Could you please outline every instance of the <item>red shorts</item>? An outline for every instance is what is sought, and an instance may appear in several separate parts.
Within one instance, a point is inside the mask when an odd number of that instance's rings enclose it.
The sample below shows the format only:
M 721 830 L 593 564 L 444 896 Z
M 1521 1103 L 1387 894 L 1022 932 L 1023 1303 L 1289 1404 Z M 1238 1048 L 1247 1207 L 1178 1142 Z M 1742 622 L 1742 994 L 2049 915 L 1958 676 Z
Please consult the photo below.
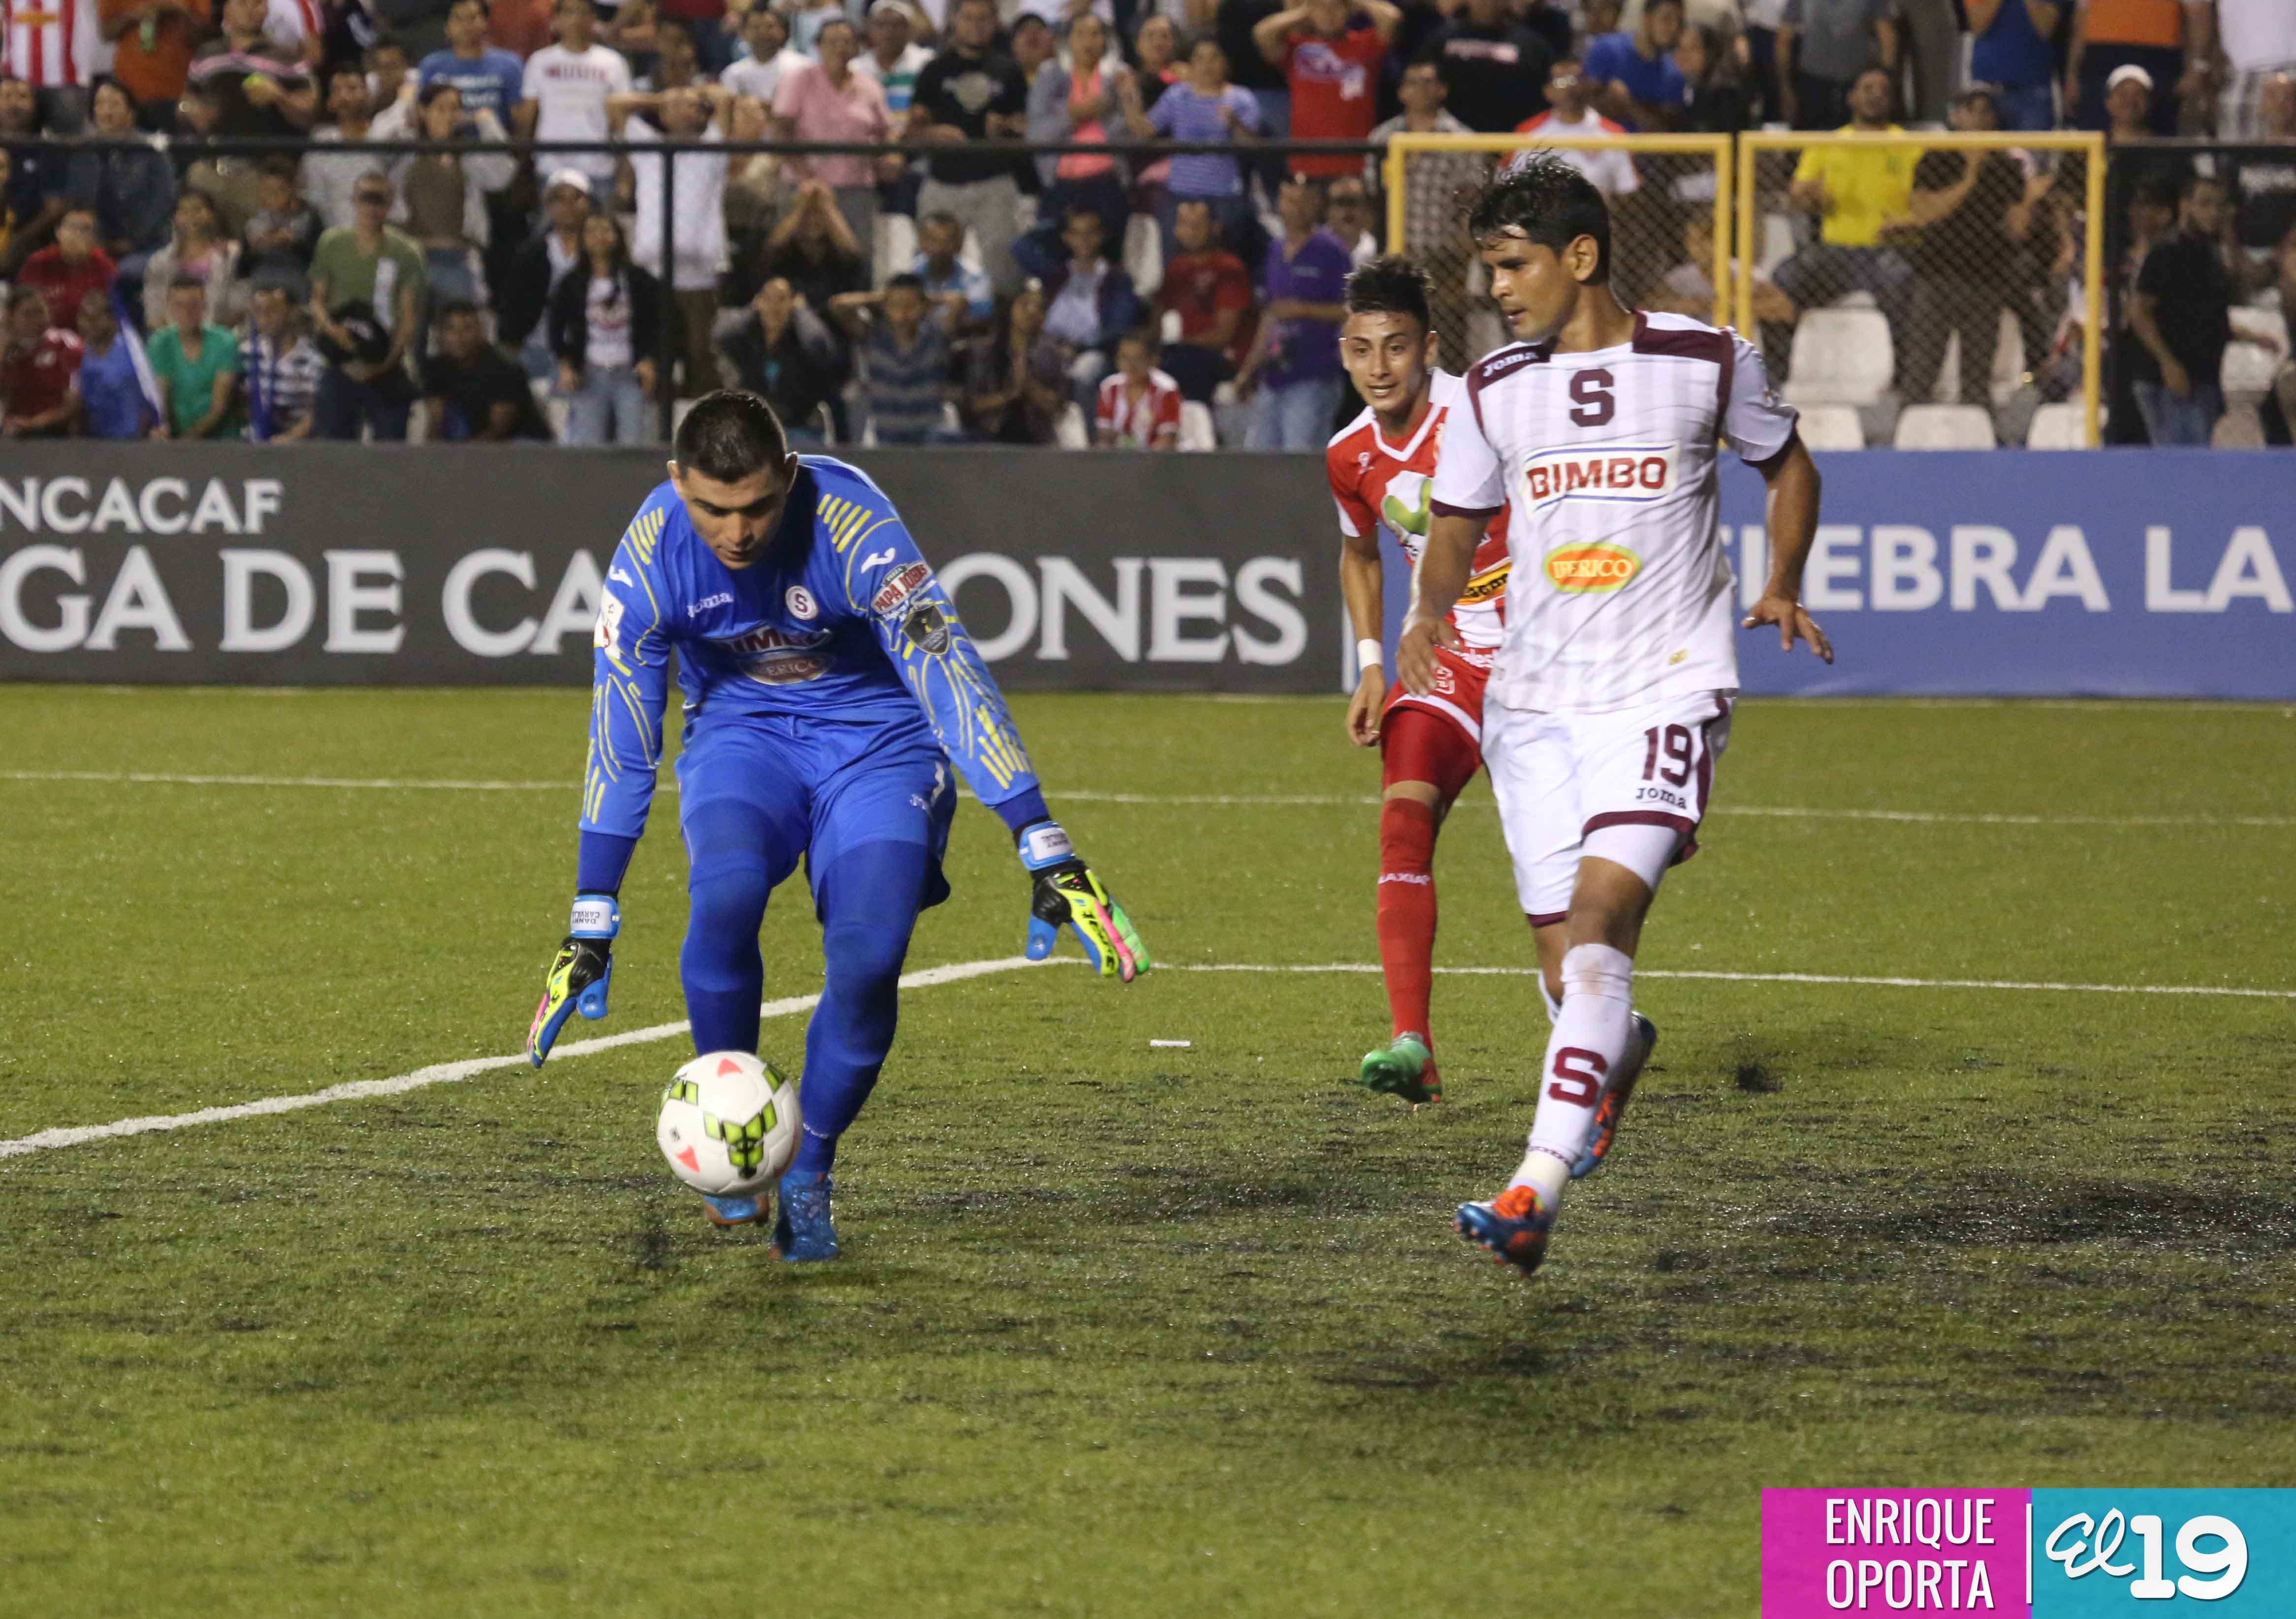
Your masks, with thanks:
M 1448 718 L 1480 754 L 1485 691 L 1496 648 L 1454 648 L 1439 645 L 1435 649 L 1438 666 L 1434 688 L 1425 696 L 1412 694 L 1399 679 L 1390 686 L 1382 719 L 1399 707 L 1423 709 Z
M 1485 690 L 1496 650 L 1437 646 L 1437 670 L 1435 687 L 1424 695 L 1412 694 L 1399 680 L 1391 685 L 1382 719 L 1381 742 L 1386 784 L 1411 780 L 1431 781 L 1452 798 L 1471 780 L 1481 764 L 1480 741 Z

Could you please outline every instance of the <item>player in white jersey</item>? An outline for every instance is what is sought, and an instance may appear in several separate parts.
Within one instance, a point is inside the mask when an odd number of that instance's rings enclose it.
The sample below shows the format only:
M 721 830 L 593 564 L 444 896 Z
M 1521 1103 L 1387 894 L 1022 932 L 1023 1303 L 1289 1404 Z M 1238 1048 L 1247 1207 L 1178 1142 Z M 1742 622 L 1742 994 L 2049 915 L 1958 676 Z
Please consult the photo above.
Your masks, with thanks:
M 1734 582 L 1718 530 L 1718 440 L 1726 442 L 1766 478 L 1773 572 L 1744 625 L 1775 624 L 1787 650 L 1799 639 L 1831 662 L 1831 645 L 1800 603 L 1800 578 L 1816 524 L 1820 478 L 1796 431 L 1797 414 L 1770 390 L 1759 352 L 1738 336 L 1682 316 L 1628 311 L 1609 287 L 1610 220 L 1601 193 L 1567 162 L 1542 154 L 1495 182 L 1469 219 L 1496 302 L 1520 341 L 1487 356 L 1468 375 L 1469 409 L 1446 437 L 1432 489 L 1433 517 L 1397 662 L 1407 687 L 1428 690 L 1486 524 L 1505 507 L 1513 556 L 1504 632 L 1483 713 L 1483 748 L 1524 909 L 1534 927 L 1552 1028 L 1528 1150 L 1505 1191 L 1458 1210 L 1459 1231 L 1527 1275 L 1542 1261 L 1565 1185 L 1600 1165 L 1657 1031 L 1632 1006 L 1632 959 L 1661 875 L 1693 851 L 1737 684 L 1733 629 Z

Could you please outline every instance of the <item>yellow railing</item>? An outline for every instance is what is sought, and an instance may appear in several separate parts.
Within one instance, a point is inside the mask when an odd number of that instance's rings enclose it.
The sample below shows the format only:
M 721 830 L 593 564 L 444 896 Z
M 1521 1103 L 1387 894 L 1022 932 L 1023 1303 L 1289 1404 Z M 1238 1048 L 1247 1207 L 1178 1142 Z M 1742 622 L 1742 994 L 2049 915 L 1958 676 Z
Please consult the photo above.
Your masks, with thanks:
M 1407 166 L 1414 153 L 1510 152 L 1529 149 L 1620 149 L 1633 155 L 1702 155 L 1715 165 L 1714 244 L 1710 277 L 1715 289 L 1714 321 L 1752 333 L 1755 267 L 1762 245 L 1758 164 L 1763 152 L 1798 151 L 1827 144 L 1893 145 L 1925 151 L 1951 150 L 2049 151 L 2086 156 L 2082 283 L 2087 304 L 2082 321 L 2081 390 L 2087 442 L 2093 448 L 2101 442 L 2101 316 L 2103 303 L 2105 150 L 2103 136 L 2091 132 L 1970 133 L 1894 131 L 1880 133 L 1817 132 L 1751 132 L 1740 136 L 1565 136 L 1397 134 L 1389 144 L 1383 168 L 1390 251 L 1405 251 L 1408 202 Z

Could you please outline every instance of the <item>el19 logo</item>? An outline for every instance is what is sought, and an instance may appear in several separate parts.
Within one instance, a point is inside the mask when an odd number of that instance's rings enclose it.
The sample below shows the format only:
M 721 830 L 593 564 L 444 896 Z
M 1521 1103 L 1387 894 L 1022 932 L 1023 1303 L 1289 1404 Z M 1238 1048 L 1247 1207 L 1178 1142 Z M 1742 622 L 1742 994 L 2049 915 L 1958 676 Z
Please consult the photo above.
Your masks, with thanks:
M 2095 1572 L 2122 1579 L 2136 1574 L 2127 1591 L 2135 1599 L 2170 1599 L 2181 1595 L 2202 1602 L 2229 1598 L 2247 1578 L 2249 1550 L 2241 1529 L 2228 1517 L 2206 1513 L 2185 1520 L 2177 1533 L 2174 1549 L 2185 1573 L 2172 1582 L 2164 1576 L 2164 1521 L 2153 1513 L 2126 1517 L 2114 1507 L 2099 1522 L 2080 1512 L 2060 1522 L 2043 1546 L 2044 1555 L 2062 1566 L 2068 1580 L 2079 1580 Z M 2131 1533 L 2138 1539 L 2137 1563 L 2114 1562 Z M 2222 1542 L 2216 1549 L 2202 1549 L 2204 1539 Z

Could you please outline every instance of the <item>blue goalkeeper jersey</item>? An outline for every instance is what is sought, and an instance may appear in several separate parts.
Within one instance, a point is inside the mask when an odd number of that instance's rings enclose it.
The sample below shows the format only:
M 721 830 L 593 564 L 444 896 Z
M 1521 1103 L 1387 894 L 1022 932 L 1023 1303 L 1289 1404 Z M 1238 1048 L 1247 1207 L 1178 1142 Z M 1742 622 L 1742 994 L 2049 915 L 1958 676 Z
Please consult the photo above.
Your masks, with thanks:
M 860 470 L 828 456 L 804 456 L 783 516 L 762 556 L 745 570 L 728 570 L 694 530 L 673 484 L 665 481 L 650 495 L 625 531 L 608 570 L 595 637 L 594 696 L 580 829 L 636 839 L 645 825 L 662 751 L 670 648 L 676 647 L 686 720 L 695 727 L 792 717 L 884 726 L 888 743 L 929 729 L 980 800 L 993 808 L 1030 799 L 1042 810 L 1037 781 L 1003 698 L 933 572 L 885 494 Z

